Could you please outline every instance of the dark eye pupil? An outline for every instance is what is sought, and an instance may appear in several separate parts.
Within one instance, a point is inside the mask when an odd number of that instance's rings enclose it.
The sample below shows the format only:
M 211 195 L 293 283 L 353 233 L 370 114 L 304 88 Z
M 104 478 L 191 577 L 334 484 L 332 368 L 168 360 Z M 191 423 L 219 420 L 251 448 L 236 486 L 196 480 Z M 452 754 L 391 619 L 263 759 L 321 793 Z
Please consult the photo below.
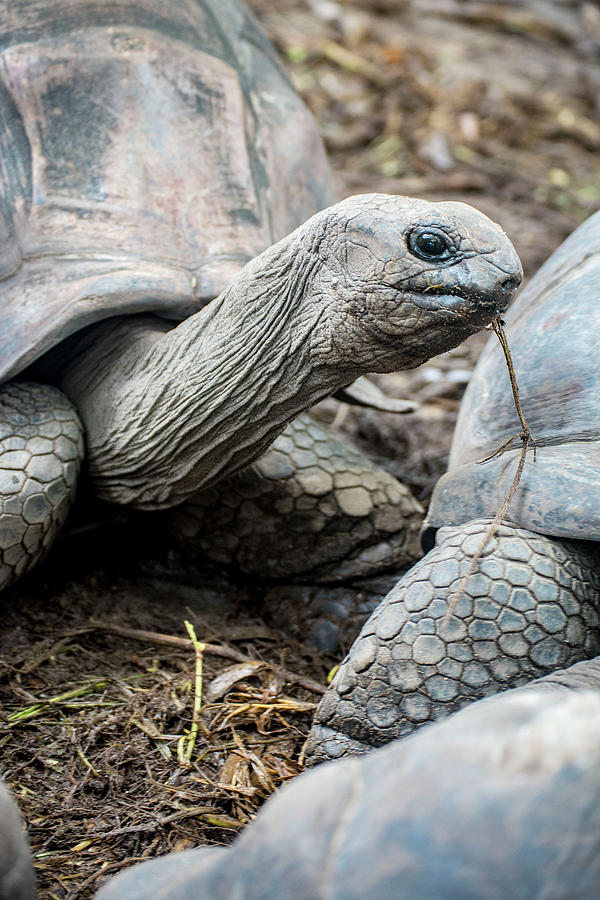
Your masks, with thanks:
M 423 233 L 416 238 L 415 242 L 415 246 L 417 250 L 427 256 L 436 257 L 444 255 L 448 251 L 448 246 L 446 242 L 441 236 L 434 233 Z

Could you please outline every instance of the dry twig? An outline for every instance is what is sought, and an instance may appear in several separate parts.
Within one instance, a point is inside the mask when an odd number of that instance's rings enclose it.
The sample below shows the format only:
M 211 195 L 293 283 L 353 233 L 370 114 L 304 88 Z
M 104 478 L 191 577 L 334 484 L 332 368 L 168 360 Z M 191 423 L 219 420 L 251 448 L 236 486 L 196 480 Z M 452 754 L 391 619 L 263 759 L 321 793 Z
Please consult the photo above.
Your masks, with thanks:
M 148 643 L 153 643 L 188 649 L 193 645 L 189 638 L 181 638 L 176 636 L 126 627 L 108 623 L 93 623 L 93 629 Z M 326 693 L 326 687 L 315 680 L 295 673 L 271 663 L 264 663 L 288 682 L 295 683 L 317 694 L 322 694 Z M 239 651 L 224 645 L 219 645 L 208 643 L 203 643 L 204 652 L 233 660 L 237 662 L 250 662 L 249 658 Z
M 535 461 L 536 445 L 522 410 L 514 366 L 502 320 L 498 317 L 492 321 L 492 327 L 497 336 L 506 360 L 514 402 L 521 426 L 521 431 L 510 438 L 488 457 L 479 462 L 483 463 L 500 455 L 510 448 L 517 439 L 521 439 L 521 450 L 516 471 L 509 489 L 497 512 L 485 533 L 479 546 L 470 561 L 467 571 L 460 581 L 449 602 L 448 609 L 444 618 L 447 623 L 452 614 L 457 602 L 463 594 L 468 580 L 475 570 L 479 561 L 483 554 L 488 543 L 492 539 L 503 520 L 518 488 L 522 475 L 528 449 L 533 448 Z

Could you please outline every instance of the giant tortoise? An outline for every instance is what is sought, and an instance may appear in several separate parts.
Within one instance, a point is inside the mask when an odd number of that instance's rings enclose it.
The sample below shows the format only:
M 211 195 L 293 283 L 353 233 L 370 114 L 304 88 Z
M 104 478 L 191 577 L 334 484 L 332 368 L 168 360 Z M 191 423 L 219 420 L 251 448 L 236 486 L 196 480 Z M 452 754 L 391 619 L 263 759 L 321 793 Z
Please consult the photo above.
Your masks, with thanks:
M 416 365 L 482 327 L 505 308 L 522 274 L 514 249 L 500 228 L 469 206 L 380 195 L 356 196 L 330 207 L 328 170 L 316 129 L 250 14 L 239 0 L 185 0 L 168 6 L 158 0 L 95 1 L 15 0 L 1 8 L 2 263 L 0 354 L 1 371 L 0 582 L 5 585 L 29 569 L 51 544 L 73 498 L 85 442 L 86 477 L 96 498 L 145 510 L 175 507 L 248 468 L 302 410 L 368 372 L 385 372 Z M 267 483 L 294 482 L 294 492 L 273 505 L 282 525 L 300 517 L 316 549 L 314 563 L 325 565 L 341 555 L 357 557 L 356 573 L 405 556 L 404 513 L 417 514 L 395 480 L 337 447 L 330 461 L 331 444 L 322 430 L 294 423 L 279 440 L 278 453 L 257 466 L 254 482 L 236 493 L 248 502 Z M 263 540 L 248 565 L 275 574 L 309 565 L 307 546 L 302 543 L 300 564 L 293 562 L 294 545 L 279 535 L 270 555 Z M 181 534 L 196 534 L 199 508 L 210 521 L 210 510 L 199 501 L 192 516 L 175 519 Z M 238 548 L 233 520 L 228 541 L 219 537 L 219 555 Z M 327 521 L 344 514 L 349 526 L 326 532 Z M 296 444 L 300 454 L 298 478 L 290 454 Z
M 598 609 L 600 594 L 600 450 L 597 409 L 600 386 L 598 355 L 600 334 L 600 213 L 596 213 L 564 242 L 521 293 L 507 315 L 507 330 L 524 409 L 536 443 L 536 453 L 528 455 L 517 492 L 496 537 L 489 541 L 474 573 L 462 584 L 489 525 L 515 475 L 519 450 L 516 446 L 493 456 L 520 428 L 512 400 L 503 358 L 495 338 L 484 350 L 464 398 L 452 446 L 449 471 L 436 486 L 423 537 L 432 549 L 394 587 L 362 630 L 319 707 L 308 749 L 313 762 L 378 746 L 473 701 L 600 652 Z
M 487 900 L 544 898 L 548 900 L 588 900 L 600 896 L 600 660 L 581 663 L 528 685 L 476 703 L 446 719 L 363 757 L 330 762 L 295 779 L 274 796 L 230 848 L 205 848 L 164 856 L 125 871 L 99 891 L 98 900 L 313 900 Z

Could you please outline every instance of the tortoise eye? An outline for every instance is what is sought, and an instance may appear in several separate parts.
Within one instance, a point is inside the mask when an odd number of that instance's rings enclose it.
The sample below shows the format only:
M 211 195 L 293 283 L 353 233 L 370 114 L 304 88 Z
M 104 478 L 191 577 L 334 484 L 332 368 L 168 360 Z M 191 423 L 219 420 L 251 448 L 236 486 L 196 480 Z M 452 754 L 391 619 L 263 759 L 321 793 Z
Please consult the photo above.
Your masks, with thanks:
M 436 231 L 418 229 L 411 232 L 408 239 L 408 247 L 412 254 L 424 260 L 438 260 L 447 259 L 455 254 L 455 248 L 447 236 Z

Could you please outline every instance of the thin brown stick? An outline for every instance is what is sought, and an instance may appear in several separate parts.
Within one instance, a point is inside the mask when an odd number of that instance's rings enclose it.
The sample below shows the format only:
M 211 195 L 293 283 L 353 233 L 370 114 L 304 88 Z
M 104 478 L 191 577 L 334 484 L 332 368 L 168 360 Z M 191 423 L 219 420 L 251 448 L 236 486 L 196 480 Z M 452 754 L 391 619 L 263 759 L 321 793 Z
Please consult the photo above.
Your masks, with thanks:
M 444 618 L 445 623 L 449 620 L 459 599 L 463 595 L 468 579 L 474 572 L 481 557 L 489 541 L 494 537 L 508 510 L 520 483 L 528 449 L 532 446 L 535 460 L 536 450 L 536 445 L 524 415 L 521 405 L 515 371 L 502 320 L 498 317 L 492 321 L 492 327 L 497 336 L 506 360 L 515 407 L 521 424 L 521 432 L 514 435 L 489 456 L 480 462 L 486 462 L 502 454 L 519 438 L 522 443 L 518 464 L 514 477 L 508 492 L 485 533 L 481 542 L 471 560 L 467 571 L 460 581 L 458 586 L 450 598 L 448 608 Z
M 182 819 L 199 816 L 211 815 L 215 813 L 214 807 L 204 806 L 197 806 L 175 812 L 169 815 L 158 817 L 154 820 L 150 822 L 116 828 L 101 832 L 95 833 L 92 832 L 88 837 L 92 840 L 98 840 L 128 834 L 133 834 L 143 832 L 153 831 L 160 827 Z
M 190 639 L 167 634 L 138 629 L 107 623 L 93 623 L 94 630 L 103 631 L 133 640 L 181 648 L 188 650 L 194 646 Z M 326 693 L 326 687 L 311 678 L 299 675 L 286 669 L 265 661 L 265 666 L 269 667 L 288 682 L 295 683 L 315 693 L 322 694 Z M 204 652 L 239 662 L 249 662 L 250 658 L 233 648 L 222 645 L 203 643 Z
M 504 354 L 507 365 L 514 402 L 521 426 L 521 433 L 513 438 L 519 437 L 527 450 L 529 446 L 533 446 L 535 460 L 536 443 L 532 437 L 530 428 L 526 421 L 521 405 L 517 381 L 511 354 L 502 320 L 498 317 L 492 321 L 492 327 L 497 336 Z

